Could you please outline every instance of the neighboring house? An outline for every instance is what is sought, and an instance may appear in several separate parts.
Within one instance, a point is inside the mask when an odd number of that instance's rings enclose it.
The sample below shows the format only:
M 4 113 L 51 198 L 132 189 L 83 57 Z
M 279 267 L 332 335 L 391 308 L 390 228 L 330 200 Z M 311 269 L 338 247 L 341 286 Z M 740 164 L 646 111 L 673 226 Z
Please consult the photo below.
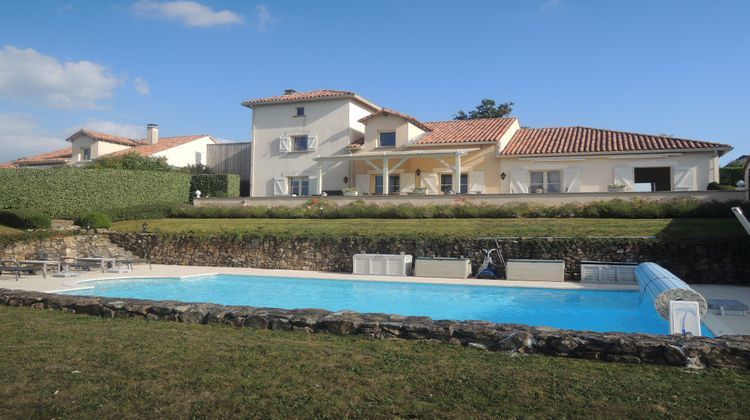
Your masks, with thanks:
M 81 129 L 65 140 L 71 143 L 71 147 L 53 152 L 15 160 L 4 165 L 7 167 L 30 167 L 43 168 L 68 165 L 80 165 L 105 156 L 116 156 L 131 153 L 137 153 L 145 156 L 162 157 L 166 158 L 168 164 L 177 167 L 183 167 L 194 164 L 206 164 L 207 145 L 218 143 L 208 135 L 195 135 L 160 138 L 158 126 L 150 123 L 147 127 L 147 138 L 139 140 L 116 136 L 87 129 Z
M 446 193 L 555 193 L 625 191 L 692 191 L 705 190 L 709 182 L 719 181 L 719 157 L 733 148 L 728 145 L 709 142 L 581 127 L 543 128 L 521 128 L 518 118 L 502 118 L 424 122 L 405 114 L 380 107 L 352 92 L 323 90 L 302 93 L 289 90 L 283 95 L 244 101 L 243 105 L 253 109 L 252 196 L 308 196 L 323 192 L 336 193 L 348 187 L 356 187 L 361 194 Z

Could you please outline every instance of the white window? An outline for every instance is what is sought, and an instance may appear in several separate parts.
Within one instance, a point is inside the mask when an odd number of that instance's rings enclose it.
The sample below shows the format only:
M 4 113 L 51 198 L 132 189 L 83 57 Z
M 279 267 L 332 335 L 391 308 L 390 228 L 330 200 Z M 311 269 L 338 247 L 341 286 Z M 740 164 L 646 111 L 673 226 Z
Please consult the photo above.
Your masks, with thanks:
M 394 194 L 400 192 L 400 175 L 389 175 L 389 181 L 388 194 Z M 380 174 L 375 177 L 375 194 L 383 194 L 383 178 Z
M 289 191 L 290 195 L 295 196 L 309 196 L 309 177 L 289 177 Z
M 195 164 L 201 164 L 202 162 L 202 153 L 200 152 L 195 152 Z
M 308 151 L 308 135 L 302 136 L 296 136 L 292 137 L 292 151 L 297 152 L 301 152 Z
M 83 148 L 82 151 L 82 160 L 86 161 L 91 160 L 91 148 Z
M 561 193 L 561 170 L 553 170 L 551 171 L 530 171 L 530 184 L 529 193 L 537 193 L 541 192 L 546 193 Z
M 440 187 L 441 192 L 446 193 L 453 190 L 453 174 L 441 174 L 440 177 L 441 184 Z M 460 192 L 458 193 L 465 194 L 468 192 L 468 174 L 462 172 L 460 180 Z

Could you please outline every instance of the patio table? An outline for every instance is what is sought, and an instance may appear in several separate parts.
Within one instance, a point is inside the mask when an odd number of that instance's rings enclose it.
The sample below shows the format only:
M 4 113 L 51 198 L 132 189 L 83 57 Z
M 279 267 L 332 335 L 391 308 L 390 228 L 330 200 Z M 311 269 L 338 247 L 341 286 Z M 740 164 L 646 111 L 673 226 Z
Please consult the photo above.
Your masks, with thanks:
M 117 259 L 113 257 L 84 257 L 82 258 L 76 258 L 77 261 L 90 262 L 94 262 L 99 263 L 102 272 L 106 272 L 107 264 L 111 263 L 113 267 Z
M 60 271 L 61 267 L 61 262 L 57 260 L 23 260 L 17 262 L 21 264 L 32 265 L 32 266 L 37 265 L 41 266 L 42 268 L 43 277 L 46 278 L 47 276 L 47 270 L 48 266 L 56 267 L 56 271 Z

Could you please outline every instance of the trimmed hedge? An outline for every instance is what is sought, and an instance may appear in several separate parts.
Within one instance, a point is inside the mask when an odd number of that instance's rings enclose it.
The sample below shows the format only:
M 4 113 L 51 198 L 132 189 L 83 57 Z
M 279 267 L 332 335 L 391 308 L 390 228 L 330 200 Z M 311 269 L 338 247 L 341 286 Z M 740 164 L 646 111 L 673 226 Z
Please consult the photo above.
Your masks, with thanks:
M 241 207 L 192 207 L 186 206 L 173 209 L 171 217 L 182 218 L 308 218 L 331 219 L 370 218 L 395 219 L 443 218 L 617 218 L 633 219 L 664 218 L 734 217 L 730 207 L 737 206 L 742 207 L 745 212 L 750 212 L 750 204 L 746 202 L 729 202 L 705 201 L 689 198 L 665 200 L 650 200 L 636 199 L 628 200 L 616 199 L 586 203 L 572 203 L 555 206 L 550 206 L 531 203 L 513 203 L 502 205 L 472 204 L 465 201 L 450 205 L 437 205 L 415 206 L 406 204 L 402 205 L 378 205 L 361 201 L 339 206 L 332 202 L 314 198 L 301 207 L 265 207 L 261 206 Z
M 728 185 L 735 186 L 738 181 L 744 179 L 743 167 L 724 167 L 720 169 L 720 183 L 723 185 Z
M 112 223 L 110 218 L 107 214 L 94 212 L 95 213 L 90 213 L 77 218 L 76 217 L 75 224 L 78 226 L 85 228 L 95 229 L 104 228 L 110 228 Z
M 100 169 L 61 168 L 57 169 L 0 169 L 0 208 L 29 208 L 36 209 L 51 217 L 73 218 L 74 216 L 94 211 L 101 212 L 114 209 L 145 204 L 164 203 L 177 204 L 186 202 L 189 195 L 191 175 L 177 172 L 137 171 Z
M 196 190 L 201 191 L 201 197 L 239 197 L 240 189 L 240 176 L 235 174 L 196 174 L 192 175 L 190 189 L 190 196 L 193 197 Z
M 51 227 L 51 218 L 37 211 L 25 209 L 18 209 L 16 210 L 0 210 L 0 225 L 21 229 L 47 229 Z

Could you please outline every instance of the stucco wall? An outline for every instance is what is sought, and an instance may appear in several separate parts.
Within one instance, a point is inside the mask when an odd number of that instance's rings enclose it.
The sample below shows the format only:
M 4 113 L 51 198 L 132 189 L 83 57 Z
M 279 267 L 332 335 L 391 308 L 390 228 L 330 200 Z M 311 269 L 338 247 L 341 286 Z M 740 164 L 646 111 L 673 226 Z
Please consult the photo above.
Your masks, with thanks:
M 196 164 L 196 152 L 201 152 L 200 163 L 206 165 L 207 145 L 215 142 L 209 137 L 205 137 L 200 139 L 156 153 L 152 156 L 157 157 L 166 157 L 169 164 L 178 167 L 183 167 Z
M 363 135 L 361 123 L 354 123 L 354 117 L 360 118 L 368 112 L 363 106 L 347 99 L 256 106 L 253 110 L 253 167 L 252 196 L 274 196 L 273 179 L 277 177 L 304 176 L 318 177 L 318 165 L 314 158 L 319 155 L 324 156 L 347 154 L 346 146 L 354 139 Z M 283 153 L 279 151 L 279 140 L 281 136 L 314 135 L 318 138 L 317 151 Z M 326 163 L 324 167 L 323 190 L 339 190 L 345 188 L 343 178 L 349 174 L 349 165 L 345 163 Z M 305 117 L 295 117 L 297 106 L 305 106 Z M 314 182 L 311 181 L 310 190 L 314 191 Z
M 95 159 L 102 156 L 122 150 L 131 148 L 127 146 L 95 140 L 87 136 L 82 135 L 75 138 L 72 143 L 72 162 L 79 162 L 83 161 L 83 149 L 87 148 L 91 148 L 91 159 Z

